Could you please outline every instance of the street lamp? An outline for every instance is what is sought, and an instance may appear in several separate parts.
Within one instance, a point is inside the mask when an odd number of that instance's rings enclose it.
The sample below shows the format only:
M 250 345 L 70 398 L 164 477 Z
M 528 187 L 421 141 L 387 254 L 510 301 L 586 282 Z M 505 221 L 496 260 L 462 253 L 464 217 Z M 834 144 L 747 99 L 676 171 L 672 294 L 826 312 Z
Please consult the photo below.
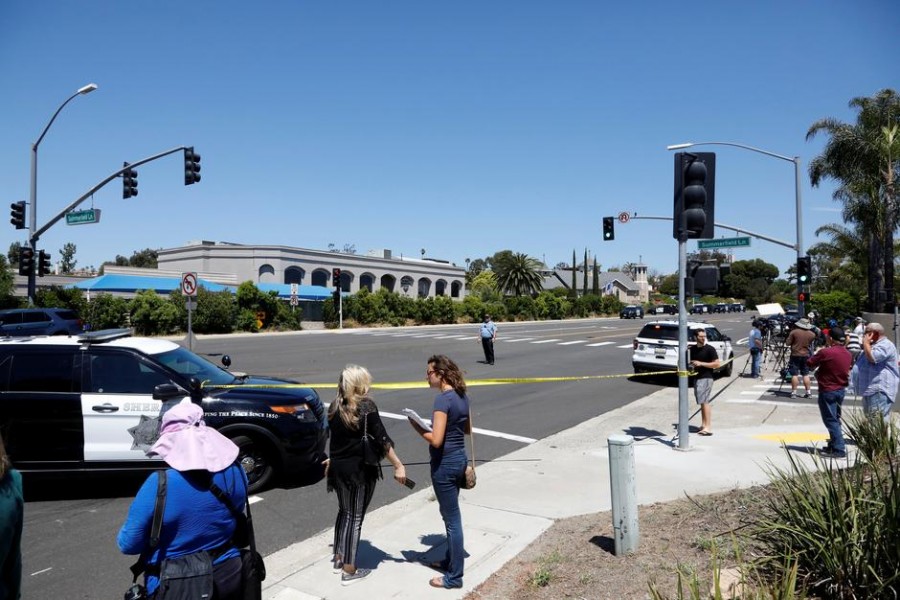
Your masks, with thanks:
M 704 145 L 716 145 L 737 147 L 794 163 L 795 179 L 795 201 L 796 223 L 796 250 L 798 262 L 803 254 L 802 227 L 802 216 L 800 166 L 800 157 L 796 156 L 792 158 L 787 156 L 743 144 L 730 142 L 690 142 L 666 146 L 668 150 L 679 150 Z M 798 307 L 798 314 L 802 316 L 805 314 L 804 303 L 799 300 L 802 285 L 798 279 L 797 287 Z
M 80 88 L 59 106 L 32 146 L 31 153 L 30 205 L 29 234 L 28 242 L 34 252 L 37 253 L 35 234 L 37 227 L 37 212 L 36 208 L 37 186 L 37 154 L 39 145 L 58 115 L 67 104 L 77 96 L 87 94 L 97 89 L 97 84 L 90 83 Z M 28 297 L 29 305 L 33 305 L 36 285 L 36 274 L 33 268 L 28 275 Z

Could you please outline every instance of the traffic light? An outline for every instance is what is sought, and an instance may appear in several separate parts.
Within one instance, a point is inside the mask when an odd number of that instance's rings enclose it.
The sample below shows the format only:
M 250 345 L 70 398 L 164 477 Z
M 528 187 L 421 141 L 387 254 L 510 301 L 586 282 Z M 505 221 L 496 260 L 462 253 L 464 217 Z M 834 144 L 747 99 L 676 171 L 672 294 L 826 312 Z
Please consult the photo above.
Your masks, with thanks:
M 602 221 L 603 227 L 603 241 L 609 241 L 614 240 L 615 235 L 614 228 L 614 217 L 603 217 Z
M 19 201 L 10 204 L 11 212 L 11 216 L 10 223 L 17 229 L 25 229 L 25 208 L 26 204 L 25 201 Z
M 137 179 L 138 175 L 136 169 L 128 168 L 122 172 L 123 182 L 123 199 L 127 199 L 138 195 L 138 183 Z M 124 162 L 122 166 L 128 167 L 130 163 Z
M 799 291 L 797 298 L 799 303 L 806 303 L 810 301 L 811 299 L 811 295 L 810 293 L 805 291 L 801 291 L 800 293 Z
M 341 285 L 341 268 L 333 268 L 332 273 L 332 286 L 339 289 Z
M 22 246 L 19 252 L 19 275 L 28 277 L 33 272 L 34 266 L 34 252 L 32 248 L 27 246 Z
M 50 255 L 49 253 L 44 251 L 45 250 L 40 250 L 38 256 L 38 266 L 37 275 L 41 277 L 51 272 Z
M 715 153 L 707 152 L 696 153 L 675 153 L 673 237 L 678 240 L 683 231 L 689 239 L 710 239 L 714 237 L 714 199 L 715 177 Z
M 341 305 L 340 291 L 335 289 L 332 296 L 333 304 L 335 312 L 340 312 L 340 303 Z
M 806 285 L 810 283 L 811 279 L 811 258 L 807 256 L 797 258 L 797 273 L 798 283 L 801 285 Z
M 201 169 L 200 162 L 201 158 L 200 155 L 195 152 L 193 147 L 184 148 L 184 185 L 190 185 L 199 182 L 201 179 L 200 173 Z

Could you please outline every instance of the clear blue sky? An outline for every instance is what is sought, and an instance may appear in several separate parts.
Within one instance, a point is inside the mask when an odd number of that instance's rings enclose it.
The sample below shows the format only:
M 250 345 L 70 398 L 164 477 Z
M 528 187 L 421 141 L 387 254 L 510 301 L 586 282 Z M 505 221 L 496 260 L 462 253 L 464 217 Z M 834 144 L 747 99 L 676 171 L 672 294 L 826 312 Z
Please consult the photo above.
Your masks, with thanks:
M 677 248 L 668 221 L 637 221 L 617 226 L 615 242 L 601 242 L 601 217 L 627 211 L 660 216 L 672 215 L 673 158 L 666 145 L 688 141 L 734 141 L 803 159 L 803 245 L 815 243 L 814 229 L 841 218 L 830 185 L 811 189 L 805 169 L 825 139 L 804 140 L 810 124 L 823 116 L 853 121 L 847 101 L 888 87 L 900 90 L 900 11 L 893 0 L 813 0 L 742 2 L 459 1 L 231 2 L 9 0 L 0 4 L 0 183 L 4 203 L 28 199 L 30 147 L 60 103 L 81 86 L 94 81 L 100 89 L 69 103 L 42 142 L 39 151 L 38 227 L 120 166 L 177 146 L 193 145 L 202 156 L 202 182 L 184 187 L 180 153 L 139 168 L 139 197 L 123 201 L 119 180 L 109 184 L 81 206 L 104 211 L 100 225 L 54 226 L 38 244 L 56 257 L 66 241 L 76 244 L 79 268 L 142 249 L 178 246 L 197 239 L 319 248 L 354 244 L 359 252 L 386 247 L 399 254 L 447 259 L 459 264 L 505 249 L 526 253 L 553 265 L 589 250 L 604 268 L 640 260 L 662 274 L 677 270 Z M 738 149 L 707 147 L 717 153 L 716 219 L 792 243 L 795 239 L 793 164 Z M 736 259 L 762 258 L 786 270 L 796 256 L 792 250 L 754 239 L 751 248 L 737 251 Z M 0 251 L 26 237 L 3 221 Z

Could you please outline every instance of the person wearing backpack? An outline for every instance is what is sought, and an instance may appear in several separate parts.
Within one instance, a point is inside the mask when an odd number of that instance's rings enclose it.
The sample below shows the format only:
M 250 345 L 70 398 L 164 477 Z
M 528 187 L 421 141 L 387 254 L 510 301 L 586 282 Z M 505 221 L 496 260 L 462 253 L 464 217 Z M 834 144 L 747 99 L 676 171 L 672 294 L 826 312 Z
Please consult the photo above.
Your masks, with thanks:
M 229 501 L 233 507 L 245 507 L 247 500 L 247 478 L 242 468 L 236 461 L 240 449 L 230 440 L 204 423 L 202 407 L 186 398 L 163 413 L 159 438 L 148 453 L 160 456 L 169 467 L 165 470 L 165 483 L 160 487 L 160 472 L 151 473 L 139 490 L 129 509 L 128 515 L 117 536 L 118 545 L 123 554 L 140 555 L 145 564 L 145 584 L 149 598 L 163 600 L 167 597 L 207 597 L 213 600 L 239 600 L 243 598 L 242 563 L 239 550 L 232 540 L 238 522 L 225 501 Z M 158 540 L 151 541 L 158 494 L 164 502 Z M 180 596 L 186 589 L 193 595 Z M 223 492 L 221 500 L 216 491 Z

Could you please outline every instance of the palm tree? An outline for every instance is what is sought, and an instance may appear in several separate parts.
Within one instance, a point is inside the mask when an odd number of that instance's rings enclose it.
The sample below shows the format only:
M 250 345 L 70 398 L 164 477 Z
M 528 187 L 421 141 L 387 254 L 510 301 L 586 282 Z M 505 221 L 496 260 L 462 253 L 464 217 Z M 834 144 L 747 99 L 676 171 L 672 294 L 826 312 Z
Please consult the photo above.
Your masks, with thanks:
M 497 285 L 504 293 L 519 296 L 536 294 L 542 290 L 542 283 L 543 279 L 540 273 L 541 263 L 536 259 L 530 257 L 523 253 L 516 253 L 505 256 L 495 264 Z
M 869 307 L 876 312 L 892 311 L 894 303 L 894 233 L 900 223 L 900 199 L 897 180 L 900 175 L 900 98 L 894 90 L 883 89 L 870 98 L 858 96 L 849 102 L 850 107 L 858 110 L 856 124 L 848 124 L 829 117 L 818 121 L 808 129 L 807 140 L 822 132 L 830 137 L 823 151 L 809 163 L 811 185 L 816 186 L 825 178 L 835 179 L 841 184 L 833 198 L 844 203 L 844 217 L 859 224 L 866 237 L 864 248 L 868 257 L 867 282 Z

